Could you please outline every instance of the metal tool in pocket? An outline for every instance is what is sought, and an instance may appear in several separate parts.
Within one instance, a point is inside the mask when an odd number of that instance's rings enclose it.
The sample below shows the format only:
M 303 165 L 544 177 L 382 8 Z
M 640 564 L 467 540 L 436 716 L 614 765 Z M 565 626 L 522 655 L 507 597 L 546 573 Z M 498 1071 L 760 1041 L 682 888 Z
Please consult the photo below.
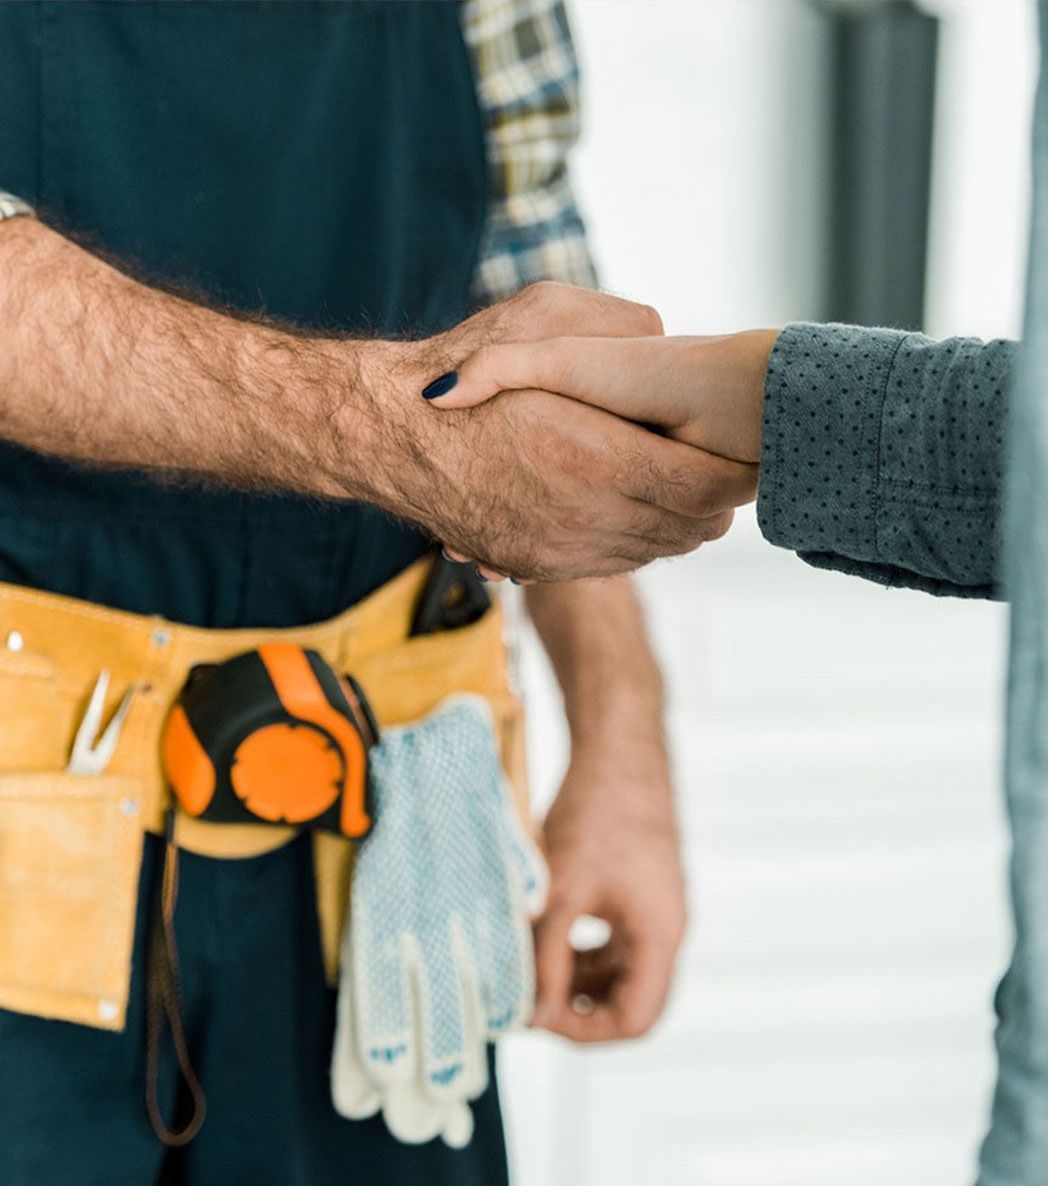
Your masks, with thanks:
M 109 670 L 102 670 L 97 679 L 88 704 L 76 734 L 66 769 L 69 774 L 88 776 L 96 776 L 104 773 L 115 753 L 122 729 L 139 686 L 133 683 L 123 695 L 107 726 L 102 730 L 103 717 L 110 679 Z

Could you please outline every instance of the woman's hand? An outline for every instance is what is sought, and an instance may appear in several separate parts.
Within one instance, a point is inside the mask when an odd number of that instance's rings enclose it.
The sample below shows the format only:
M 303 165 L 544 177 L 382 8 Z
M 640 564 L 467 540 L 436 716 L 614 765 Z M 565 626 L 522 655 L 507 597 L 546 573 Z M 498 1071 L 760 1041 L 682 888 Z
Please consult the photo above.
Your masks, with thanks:
M 717 337 L 582 338 L 572 337 L 486 346 L 470 357 L 453 376 L 443 376 L 431 386 L 442 392 L 430 401 L 440 408 L 472 407 L 501 393 L 537 389 L 562 395 L 609 411 L 630 420 L 662 429 L 670 436 L 723 458 L 754 465 L 759 462 L 765 371 L 778 330 L 757 330 Z

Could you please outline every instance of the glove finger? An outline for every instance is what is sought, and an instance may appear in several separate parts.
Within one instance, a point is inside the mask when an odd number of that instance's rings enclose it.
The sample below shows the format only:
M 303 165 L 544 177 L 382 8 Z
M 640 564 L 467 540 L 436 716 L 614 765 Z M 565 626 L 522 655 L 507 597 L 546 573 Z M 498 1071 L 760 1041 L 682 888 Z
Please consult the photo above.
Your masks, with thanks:
M 369 1078 L 378 1086 L 409 1080 L 415 1067 L 417 1033 L 413 1030 L 410 986 L 412 961 L 417 959 L 417 951 L 407 936 L 380 942 L 374 934 L 374 926 L 370 912 L 357 901 L 348 930 L 352 931 L 350 973 L 352 977 L 358 1048 Z
M 472 1100 L 480 1096 L 488 1085 L 487 1042 L 488 1038 L 487 1013 L 481 990 L 481 971 L 478 965 L 478 955 L 472 950 L 459 920 L 454 920 L 452 930 L 453 953 L 463 993 L 465 1025 L 464 1058 L 465 1069 L 462 1085 L 463 1099 Z
M 383 1106 L 383 1118 L 391 1134 L 404 1144 L 415 1145 L 426 1143 L 438 1136 L 450 1147 L 456 1149 L 466 1148 L 472 1138 L 474 1127 L 472 1110 L 466 1102 L 438 1104 L 421 1088 L 421 1084 L 415 1081 L 392 1086 Z
M 382 1114 L 387 1127 L 392 1135 L 401 1142 L 413 1145 L 425 1143 L 441 1134 L 447 1122 L 445 1111 L 424 1089 L 419 1077 L 415 1076 L 408 1080 L 389 1086 L 384 1093 L 382 1104 Z
M 336 1111 L 342 1116 L 352 1119 L 361 1119 L 376 1114 L 381 1102 L 376 1086 L 367 1073 L 367 1069 L 359 1054 L 357 1022 L 353 999 L 353 978 L 344 966 L 338 994 L 336 1025 L 332 1052 L 331 1075 L 332 1101 Z
M 446 974 L 428 948 L 425 956 L 412 957 L 408 965 L 415 1036 L 414 1073 L 402 1082 L 391 1084 L 384 1090 L 382 1105 L 384 1119 L 391 1133 L 404 1143 L 419 1144 L 440 1135 L 450 1147 L 459 1148 L 468 1144 L 473 1132 L 473 1117 L 465 1099 L 481 1093 L 487 1085 L 487 1063 L 482 1035 L 469 1044 L 477 1050 L 473 1054 L 462 1040 L 456 1052 L 448 1045 L 437 1059 L 432 1030 L 445 1024 L 440 1019 L 440 1010 L 447 1007 L 449 998 L 445 990 L 434 996 L 433 981 L 447 985 Z M 468 974 L 458 982 L 463 1005 L 462 1035 L 477 1027 L 480 1013 L 476 989 L 470 986 Z M 461 930 L 453 924 L 452 947 L 462 951 Z M 448 1075 L 448 1067 L 462 1066 L 460 1072 Z M 457 972 L 460 955 L 455 962 Z
M 408 1027 L 411 1037 L 408 1043 L 410 1057 L 400 1064 L 396 1078 L 386 1079 L 381 1083 L 382 1112 L 387 1128 L 396 1139 L 406 1144 L 422 1144 L 439 1136 L 445 1125 L 445 1110 L 428 1089 L 425 1044 L 426 1015 L 430 1005 L 431 994 L 427 985 L 423 958 L 417 943 L 412 936 L 402 936 L 409 1017 Z
M 415 1031 L 419 1045 L 421 1068 L 421 1081 L 434 1100 L 441 1102 L 464 1099 L 467 1079 L 466 1034 L 467 1026 L 463 984 L 460 977 L 453 948 L 456 920 L 452 919 L 449 931 L 422 936 L 422 949 L 412 976 L 412 991 Z
M 481 971 L 482 997 L 485 1016 L 485 1036 L 488 1041 L 495 1041 L 511 1031 L 527 1025 L 534 1007 L 535 989 L 534 964 L 531 929 L 524 911 L 510 902 L 507 909 L 496 909 L 496 904 L 486 900 L 478 905 L 476 922 L 478 961 Z
M 444 1117 L 444 1124 L 441 1134 L 444 1143 L 454 1149 L 462 1149 L 468 1146 L 472 1138 L 474 1130 L 474 1119 L 472 1110 L 467 1103 L 452 1105 L 445 1110 Z

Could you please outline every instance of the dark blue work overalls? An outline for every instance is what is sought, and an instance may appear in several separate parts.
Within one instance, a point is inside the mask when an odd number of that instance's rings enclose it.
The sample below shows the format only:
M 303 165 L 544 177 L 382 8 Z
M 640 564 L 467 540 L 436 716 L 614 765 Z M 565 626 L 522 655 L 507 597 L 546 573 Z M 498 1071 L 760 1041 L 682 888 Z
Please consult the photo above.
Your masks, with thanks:
M 0 184 L 36 205 L 52 225 L 127 263 L 140 277 L 187 288 L 207 300 L 325 330 L 428 334 L 463 317 L 486 211 L 483 131 L 457 5 L 449 2 L 104 2 L 0 4 Z M 141 908 L 128 1027 L 118 1035 L 0 1011 L 0 1185 L 5 1186 L 239 1186 L 495 1186 L 506 1180 L 501 1125 L 493 1089 L 477 1106 L 477 1134 L 467 1151 L 395 1144 L 380 1120 L 352 1123 L 333 1113 L 327 1086 L 334 1004 L 321 972 L 309 845 L 298 842 L 256 860 L 222 862 L 184 856 L 178 917 L 187 1031 L 208 1098 L 208 1122 L 188 1148 L 167 1152 L 150 1130 L 144 1106 L 143 950 L 146 930 Z M 89 471 L 5 445 L 0 450 L 0 579 L 202 626 L 291 626 L 330 617 L 384 583 L 426 549 L 422 536 L 367 507 L 161 485 L 133 473 Z M 177 1117 L 179 1079 L 172 1061 L 163 1062 L 161 1096 L 168 1114 Z M 142 901 L 151 893 L 157 859 L 151 850 L 144 865 Z

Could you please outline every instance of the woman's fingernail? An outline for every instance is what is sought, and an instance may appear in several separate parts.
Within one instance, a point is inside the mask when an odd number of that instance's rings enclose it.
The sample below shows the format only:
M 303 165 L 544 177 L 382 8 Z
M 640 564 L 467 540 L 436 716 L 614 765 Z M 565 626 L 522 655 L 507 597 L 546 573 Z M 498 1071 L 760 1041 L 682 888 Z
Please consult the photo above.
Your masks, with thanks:
M 422 396 L 427 400 L 432 400 L 448 393 L 456 384 L 458 380 L 457 371 L 450 371 L 433 380 L 422 390 Z

